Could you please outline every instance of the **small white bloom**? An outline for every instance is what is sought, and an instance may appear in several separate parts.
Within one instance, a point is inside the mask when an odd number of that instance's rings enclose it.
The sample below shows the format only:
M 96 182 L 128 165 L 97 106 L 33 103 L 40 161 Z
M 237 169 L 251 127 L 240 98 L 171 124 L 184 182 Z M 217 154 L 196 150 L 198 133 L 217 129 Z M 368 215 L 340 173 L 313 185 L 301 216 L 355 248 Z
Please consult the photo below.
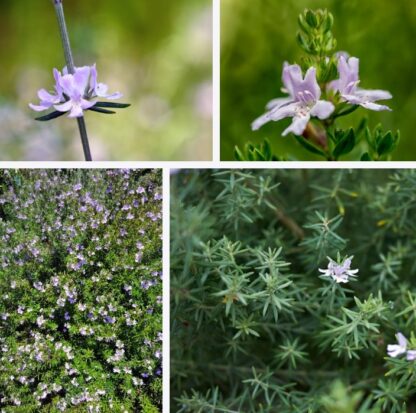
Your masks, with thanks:
M 323 273 L 323 276 L 329 276 L 338 283 L 346 283 L 349 281 L 349 277 L 355 277 L 359 270 L 357 269 L 352 270 L 350 269 L 353 256 L 347 258 L 341 263 L 336 262 L 329 257 L 327 257 L 329 261 L 327 269 L 319 269 L 320 272 Z
M 407 355 L 406 357 L 408 361 L 412 361 L 416 360 L 416 350 L 409 350 L 407 351 Z
M 400 332 L 396 334 L 396 338 L 398 342 L 398 344 L 388 345 L 387 347 L 387 351 L 389 356 L 394 358 L 407 352 L 407 340 L 405 336 L 401 333 Z
M 44 317 L 43 316 L 39 316 L 39 318 L 38 316 L 36 322 L 39 327 L 42 327 L 44 325 L 45 321 Z

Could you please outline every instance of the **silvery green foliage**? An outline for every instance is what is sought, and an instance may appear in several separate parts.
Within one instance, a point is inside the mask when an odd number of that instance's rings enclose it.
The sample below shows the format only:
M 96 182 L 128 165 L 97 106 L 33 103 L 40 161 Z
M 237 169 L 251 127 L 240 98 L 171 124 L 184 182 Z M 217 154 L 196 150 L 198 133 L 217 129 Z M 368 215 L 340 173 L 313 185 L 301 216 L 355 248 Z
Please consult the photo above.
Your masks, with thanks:
M 412 397 L 416 391 L 415 333 L 416 309 L 415 261 L 416 227 L 414 219 L 416 206 L 416 172 L 408 170 L 289 170 L 182 171 L 172 177 L 171 220 L 171 345 L 172 411 L 181 412 L 378 413 L 407 413 L 416 407 Z
M 139 411 L 151 413 L 159 411 L 161 403 L 161 180 L 160 170 L 51 170 L 1 171 L 0 176 L 0 408 L 1 413 Z

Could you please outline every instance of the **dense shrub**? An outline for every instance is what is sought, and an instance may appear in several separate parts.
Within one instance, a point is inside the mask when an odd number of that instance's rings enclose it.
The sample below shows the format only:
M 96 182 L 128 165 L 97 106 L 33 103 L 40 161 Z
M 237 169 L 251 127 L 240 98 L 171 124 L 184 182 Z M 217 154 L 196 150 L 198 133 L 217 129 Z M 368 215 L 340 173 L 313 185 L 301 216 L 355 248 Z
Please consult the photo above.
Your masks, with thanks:
M 2 412 L 28 413 L 33 412 L 120 412 L 161 411 L 161 293 L 161 172 L 149 170 L 32 170 L 10 171 L 0 171 L 0 406 Z
M 416 171 L 349 170 L 220 170 L 216 171 L 186 171 L 173 176 L 171 206 L 172 221 L 171 260 L 171 332 L 172 411 L 186 412 L 371 413 L 402 413 L 415 411 L 416 375 L 416 318 L 415 247 Z M 400 332 L 405 336 L 398 345 L 395 336 Z

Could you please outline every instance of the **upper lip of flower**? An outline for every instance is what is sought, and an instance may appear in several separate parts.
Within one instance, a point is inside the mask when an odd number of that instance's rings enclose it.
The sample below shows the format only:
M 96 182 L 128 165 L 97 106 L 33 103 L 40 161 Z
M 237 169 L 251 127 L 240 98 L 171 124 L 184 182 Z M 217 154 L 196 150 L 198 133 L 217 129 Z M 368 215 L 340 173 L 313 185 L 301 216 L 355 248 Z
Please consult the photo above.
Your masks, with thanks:
M 30 108 L 36 111 L 43 111 L 53 107 L 60 112 L 70 112 L 68 117 L 79 117 L 83 115 L 83 111 L 93 107 L 97 102 L 94 98 L 118 99 L 122 97 L 121 93 L 107 94 L 108 86 L 102 83 L 97 83 L 97 75 L 96 64 L 89 66 L 77 67 L 74 74 L 69 74 L 67 68 L 64 68 L 62 74 L 56 69 L 53 70 L 55 81 L 55 94 L 50 93 L 43 89 L 39 90 L 38 95 L 40 101 L 40 105 L 29 104 Z
M 396 357 L 399 355 L 406 353 L 407 349 L 407 340 L 405 336 L 401 333 L 400 332 L 396 334 L 396 338 L 398 342 L 398 344 L 388 345 L 387 348 L 388 355 L 391 357 Z
M 358 85 L 360 83 L 359 76 L 359 59 L 355 57 L 350 57 L 347 59 L 344 55 L 340 55 L 338 59 L 338 65 L 339 79 L 329 82 L 328 89 L 340 93 L 341 98 L 349 103 L 362 106 L 368 109 L 377 111 L 388 110 L 392 110 L 387 106 L 374 103 L 375 101 L 389 99 L 393 98 L 390 92 L 382 90 L 368 90 L 359 88 Z
M 334 111 L 335 107 L 331 102 L 320 100 L 321 90 L 316 79 L 316 69 L 313 67 L 309 68 L 303 79 L 301 69 L 299 65 L 289 65 L 285 62 L 283 70 L 282 79 L 284 85 L 284 89 L 289 95 L 288 97 L 275 99 L 269 102 L 266 107 L 268 111 L 252 123 L 252 129 L 256 130 L 271 120 L 275 121 L 280 120 L 286 117 L 293 117 L 293 122 L 283 133 L 284 136 L 291 132 L 300 135 L 303 133 L 311 116 L 315 116 L 321 119 L 326 119 Z

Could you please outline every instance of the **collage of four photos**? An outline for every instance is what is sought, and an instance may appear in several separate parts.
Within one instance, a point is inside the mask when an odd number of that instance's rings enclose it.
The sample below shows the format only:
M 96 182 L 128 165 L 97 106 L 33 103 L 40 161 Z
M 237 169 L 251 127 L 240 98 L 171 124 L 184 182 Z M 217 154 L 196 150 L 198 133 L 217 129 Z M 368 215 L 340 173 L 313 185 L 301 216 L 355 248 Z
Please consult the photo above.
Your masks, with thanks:
M 416 4 L 408 0 L 252 0 L 136 0 L 88 2 L 77 0 L 0 0 L 0 352 L 0 413 L 416 413 L 416 143 L 412 137 L 416 99 L 415 68 Z

